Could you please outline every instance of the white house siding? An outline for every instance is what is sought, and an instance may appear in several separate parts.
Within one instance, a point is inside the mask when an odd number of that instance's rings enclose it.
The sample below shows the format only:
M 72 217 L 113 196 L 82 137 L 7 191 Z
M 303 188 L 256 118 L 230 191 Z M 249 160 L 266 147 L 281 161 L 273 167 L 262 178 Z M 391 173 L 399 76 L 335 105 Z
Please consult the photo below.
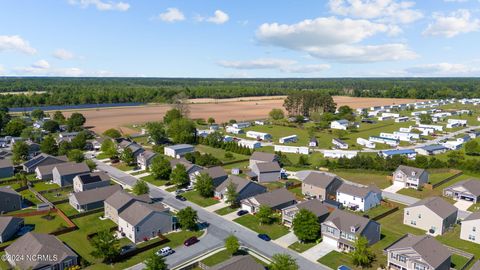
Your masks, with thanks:
M 381 197 L 375 195 L 375 193 L 371 192 L 364 198 L 358 197 L 349 194 L 338 192 L 337 193 L 337 201 L 341 203 L 346 207 L 348 207 L 348 205 L 358 205 L 358 209 L 356 210 L 363 211 L 367 211 L 372 208 L 380 204 Z
M 461 227 L 460 238 L 464 240 L 480 244 L 480 219 L 474 219 L 476 220 L 472 220 L 464 221 L 462 222 Z
M 133 226 L 120 217 L 118 227 L 119 225 L 119 230 L 125 233 L 126 237 L 134 243 L 143 242 L 145 237 L 149 239 L 155 237 L 160 233 L 164 234 L 171 231 L 173 226 L 173 220 L 171 214 L 167 212 L 163 212 L 159 213 L 153 213 L 145 218 L 141 223 L 136 226 Z

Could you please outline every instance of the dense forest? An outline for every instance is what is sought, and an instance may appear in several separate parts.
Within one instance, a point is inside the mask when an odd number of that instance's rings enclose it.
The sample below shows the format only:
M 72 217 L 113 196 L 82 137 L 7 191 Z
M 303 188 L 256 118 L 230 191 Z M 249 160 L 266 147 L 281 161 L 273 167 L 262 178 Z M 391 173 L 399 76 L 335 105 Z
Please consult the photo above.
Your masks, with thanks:
M 288 94 L 294 91 L 303 90 L 322 91 L 334 95 L 345 95 L 363 97 L 412 98 L 480 97 L 480 78 L 342 78 L 320 79 L 186 79 L 152 78 L 57 78 L 53 77 L 43 78 L 0 77 L 0 92 L 5 93 L 0 96 L 0 105 L 8 107 L 19 107 L 53 105 L 67 105 L 134 102 L 153 103 L 169 102 L 177 93 L 183 93 L 192 98 L 208 97 L 213 98 L 224 98 L 248 96 L 259 96 Z M 26 92 L 33 92 L 27 95 L 8 93 L 4 92 Z

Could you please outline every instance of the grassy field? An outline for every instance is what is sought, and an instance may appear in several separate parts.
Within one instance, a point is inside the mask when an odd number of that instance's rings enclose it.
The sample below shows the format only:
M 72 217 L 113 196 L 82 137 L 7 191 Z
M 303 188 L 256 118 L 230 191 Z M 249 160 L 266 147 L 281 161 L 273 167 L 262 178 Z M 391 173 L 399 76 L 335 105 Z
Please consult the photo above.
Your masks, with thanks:
M 123 162 L 118 162 L 120 163 L 112 164 L 112 166 L 113 166 L 120 170 L 124 171 L 128 171 L 132 170 L 137 166 L 133 165 L 128 165 Z
M 460 239 L 460 232 L 461 226 L 457 225 L 456 224 L 454 228 L 453 229 L 448 231 L 442 235 L 435 238 L 444 244 L 464 251 L 470 253 L 474 255 L 476 259 L 480 258 L 480 250 L 479 245 L 472 242 Z
M 35 194 L 31 192 L 31 191 L 27 189 L 28 190 L 26 190 L 19 192 L 23 197 L 24 199 L 29 201 L 30 202 L 35 205 L 42 203 L 35 195 Z
M 442 171 L 434 170 L 430 172 L 429 173 L 429 183 L 431 184 L 435 184 L 440 182 L 445 179 L 454 175 L 458 172 L 453 170 Z
M 477 204 L 473 204 L 466 210 L 473 212 L 480 211 L 480 203 L 475 203 Z
M 231 208 L 228 206 L 223 208 L 222 208 L 215 211 L 215 213 L 216 213 L 223 216 L 236 211 L 240 209 L 238 208 Z
M 212 154 L 212 155 L 220 160 L 225 163 L 226 162 L 240 161 L 241 160 L 249 159 L 249 156 L 245 155 L 243 155 L 231 152 L 232 156 L 234 157 L 230 159 L 225 157 L 225 153 L 228 152 L 223 149 L 219 148 L 214 148 L 209 146 L 203 145 L 196 145 L 196 150 L 202 153 L 207 153 Z
M 219 203 L 219 201 L 212 198 L 205 198 L 201 196 L 198 192 L 198 191 L 193 190 L 193 191 L 186 192 L 182 194 L 186 199 L 200 206 L 205 207 L 206 207 Z
M 298 241 L 288 246 L 288 248 L 293 250 L 299 253 L 302 253 L 311 248 L 317 244 L 317 242 L 313 242 L 303 243 L 299 241 Z
M 101 152 L 96 155 L 96 159 L 101 160 L 109 158 L 109 156 L 105 153 Z
M 141 177 L 140 179 L 144 181 L 148 182 L 156 186 L 161 186 L 165 185 L 168 181 L 167 180 L 163 180 L 157 179 L 152 175 L 148 175 L 148 176 Z
M 367 215 L 371 218 L 378 216 L 392 209 L 392 207 L 389 207 L 385 205 L 379 205 L 375 207 L 370 209 L 362 214 L 362 215 L 366 214 Z M 357 212 L 355 213 L 359 213 L 361 212 Z
M 24 221 L 25 225 L 33 225 L 34 227 L 34 231 L 40 233 L 50 233 L 59 229 L 67 227 L 67 223 L 59 216 L 54 213 L 48 216 L 52 218 L 53 219 L 47 219 L 47 215 L 41 215 L 24 217 Z
M 39 192 L 42 191 L 58 188 L 61 187 L 57 184 L 48 182 L 37 182 L 33 184 L 33 189 L 34 189 Z
M 68 199 L 69 194 L 73 192 L 73 189 L 64 189 L 64 190 L 49 192 L 43 193 L 42 196 L 43 196 L 48 200 L 51 202 L 59 201 L 61 200 Z
M 386 172 L 379 172 L 363 170 L 340 170 L 332 172 L 343 178 L 350 181 L 365 185 L 374 185 L 382 189 L 387 187 L 391 185 L 390 173 Z
M 262 233 L 267 234 L 269 235 L 271 239 L 276 239 L 281 237 L 289 232 L 288 228 L 275 222 L 271 224 L 264 224 L 260 225 L 258 218 L 253 215 L 249 214 L 248 214 L 234 220 L 236 222 L 258 233 Z
M 65 215 L 70 216 L 79 213 L 79 212 L 74 209 L 67 201 L 66 203 L 58 204 L 55 205 L 55 207 L 61 210 Z

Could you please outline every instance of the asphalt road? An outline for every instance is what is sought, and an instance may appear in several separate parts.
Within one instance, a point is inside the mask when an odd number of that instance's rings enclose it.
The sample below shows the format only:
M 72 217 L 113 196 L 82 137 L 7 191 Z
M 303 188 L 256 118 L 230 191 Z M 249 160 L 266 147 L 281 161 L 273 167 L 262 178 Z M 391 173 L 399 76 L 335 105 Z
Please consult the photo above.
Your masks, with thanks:
M 206 211 L 201 207 L 188 201 L 184 202 L 175 199 L 174 195 L 149 184 L 150 188 L 150 197 L 161 200 L 166 204 L 176 209 L 182 209 L 189 206 L 196 210 L 200 220 L 208 222 L 210 224 L 207 235 L 202 238 L 200 242 L 188 248 L 182 247 L 176 249 L 176 253 L 167 257 L 167 262 L 170 267 L 174 267 L 201 254 L 220 246 L 224 245 L 224 240 L 228 235 L 233 234 L 240 240 L 241 244 L 255 250 L 268 257 L 272 257 L 276 253 L 285 253 L 289 254 L 296 259 L 300 269 L 306 269 L 310 270 L 317 269 L 331 269 L 318 263 L 315 263 L 305 258 L 293 251 L 282 247 L 272 242 L 267 242 L 259 239 L 256 233 L 234 222 L 225 219 L 217 214 Z M 118 169 L 97 160 L 93 160 L 97 163 L 97 169 L 107 172 L 113 178 L 124 185 L 133 186 L 138 179 Z M 143 263 L 130 268 L 135 270 L 143 269 Z

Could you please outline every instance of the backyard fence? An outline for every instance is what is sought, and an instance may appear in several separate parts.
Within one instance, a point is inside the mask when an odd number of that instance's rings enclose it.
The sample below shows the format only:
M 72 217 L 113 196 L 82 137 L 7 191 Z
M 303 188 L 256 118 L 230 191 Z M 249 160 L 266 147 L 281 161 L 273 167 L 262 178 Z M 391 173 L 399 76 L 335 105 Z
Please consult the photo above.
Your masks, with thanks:
M 425 183 L 424 188 L 428 190 L 432 190 L 462 175 L 463 173 L 462 171 L 452 170 L 448 170 L 448 169 L 445 171 L 449 172 L 448 171 L 456 172 L 455 174 L 444 179 L 434 184 L 426 184 Z M 437 171 L 443 172 L 444 170 L 441 170 L 441 169 Z

